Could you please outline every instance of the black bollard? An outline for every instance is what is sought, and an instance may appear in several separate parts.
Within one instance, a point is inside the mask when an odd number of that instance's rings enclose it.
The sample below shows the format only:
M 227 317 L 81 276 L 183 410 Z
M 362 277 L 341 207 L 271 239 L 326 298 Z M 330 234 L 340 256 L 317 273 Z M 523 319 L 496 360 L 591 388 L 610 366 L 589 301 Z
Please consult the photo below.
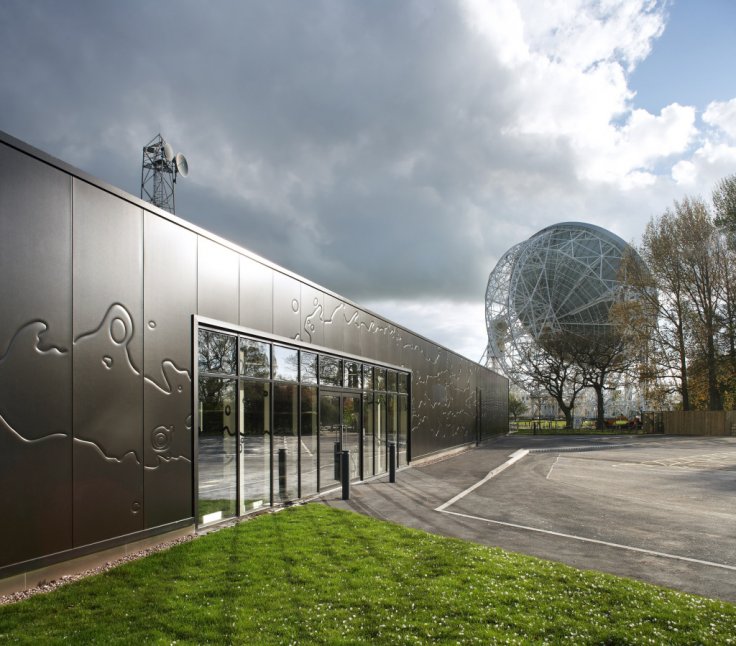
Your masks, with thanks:
M 281 447 L 278 451 L 278 469 L 279 491 L 280 500 L 285 500 L 287 496 L 287 449 Z
M 350 496 L 350 450 L 346 450 L 341 452 L 341 471 L 342 493 L 342 500 L 349 500 Z
M 395 483 L 396 479 L 396 442 L 389 442 L 389 483 Z
M 340 481 L 341 442 L 334 442 L 334 480 Z

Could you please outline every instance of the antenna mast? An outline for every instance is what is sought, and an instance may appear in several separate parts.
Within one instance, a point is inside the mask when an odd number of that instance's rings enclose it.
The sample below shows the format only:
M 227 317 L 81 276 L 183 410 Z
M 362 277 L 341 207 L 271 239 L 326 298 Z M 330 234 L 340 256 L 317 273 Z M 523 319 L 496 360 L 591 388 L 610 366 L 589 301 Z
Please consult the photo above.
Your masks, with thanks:
M 143 147 L 141 183 L 141 198 L 170 213 L 175 213 L 175 187 L 177 175 L 184 177 L 188 176 L 188 162 L 182 153 L 174 155 L 172 147 L 159 134 Z

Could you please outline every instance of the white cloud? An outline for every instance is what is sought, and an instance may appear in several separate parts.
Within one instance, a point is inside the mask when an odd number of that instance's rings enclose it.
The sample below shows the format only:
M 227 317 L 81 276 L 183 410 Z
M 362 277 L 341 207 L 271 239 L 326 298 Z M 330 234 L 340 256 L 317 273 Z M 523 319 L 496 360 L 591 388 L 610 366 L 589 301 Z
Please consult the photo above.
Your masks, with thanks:
M 584 181 L 607 182 L 628 189 L 651 185 L 657 180 L 651 169 L 661 160 L 685 150 L 696 133 L 694 108 L 674 104 L 663 109 L 659 116 L 633 107 L 634 96 L 627 84 L 627 73 L 649 53 L 653 40 L 661 34 L 665 25 L 664 4 L 645 0 L 624 0 L 601 2 L 582 0 L 558 0 L 542 3 L 523 0 L 517 3 L 468 0 L 464 4 L 472 25 L 493 45 L 501 63 L 510 69 L 518 80 L 512 90 L 517 102 L 515 114 L 503 131 L 510 136 L 564 139 L 573 155 L 578 177 Z
M 733 174 L 736 163 L 736 98 L 729 101 L 709 103 L 702 116 L 702 121 L 708 127 L 703 130 L 697 140 L 697 144 L 687 156 L 674 164 L 672 170 L 672 178 L 682 188 L 691 192 L 708 195 L 715 183 L 725 176 Z
M 394 322 L 445 346 L 474 361 L 478 361 L 483 353 L 487 343 L 487 336 L 485 328 L 484 302 L 469 302 L 446 299 L 435 299 L 421 302 L 412 300 L 383 299 L 364 303 L 367 307 Z
M 726 102 L 713 102 L 709 104 L 703 115 L 703 121 L 709 125 L 719 129 L 729 136 L 731 139 L 736 140 L 736 98 Z

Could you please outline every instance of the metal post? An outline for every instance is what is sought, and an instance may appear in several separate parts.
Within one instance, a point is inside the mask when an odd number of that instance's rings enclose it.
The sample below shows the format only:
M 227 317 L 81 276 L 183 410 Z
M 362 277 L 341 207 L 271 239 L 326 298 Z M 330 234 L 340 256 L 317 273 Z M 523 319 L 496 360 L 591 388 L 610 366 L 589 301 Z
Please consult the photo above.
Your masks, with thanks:
M 341 453 L 341 442 L 334 442 L 334 479 L 339 481 L 341 479 L 340 475 Z
M 281 500 L 285 500 L 287 497 L 287 448 L 280 448 L 278 451 L 278 468 L 279 490 L 279 495 Z
M 350 450 L 346 450 L 341 452 L 341 471 L 342 493 L 342 500 L 349 500 L 350 496 Z
M 396 479 L 396 442 L 389 442 L 389 479 L 390 483 L 395 483 Z

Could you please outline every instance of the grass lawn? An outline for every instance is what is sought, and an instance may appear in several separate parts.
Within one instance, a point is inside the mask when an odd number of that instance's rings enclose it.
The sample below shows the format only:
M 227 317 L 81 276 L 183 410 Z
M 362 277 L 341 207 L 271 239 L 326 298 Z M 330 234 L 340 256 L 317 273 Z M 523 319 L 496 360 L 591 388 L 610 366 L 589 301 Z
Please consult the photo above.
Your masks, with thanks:
M 0 643 L 117 643 L 316 644 L 531 643 L 586 643 L 721 644 L 736 643 L 736 605 L 675 592 L 618 577 L 590 572 L 453 539 L 447 539 L 312 503 L 242 523 L 18 604 L 0 607 Z

